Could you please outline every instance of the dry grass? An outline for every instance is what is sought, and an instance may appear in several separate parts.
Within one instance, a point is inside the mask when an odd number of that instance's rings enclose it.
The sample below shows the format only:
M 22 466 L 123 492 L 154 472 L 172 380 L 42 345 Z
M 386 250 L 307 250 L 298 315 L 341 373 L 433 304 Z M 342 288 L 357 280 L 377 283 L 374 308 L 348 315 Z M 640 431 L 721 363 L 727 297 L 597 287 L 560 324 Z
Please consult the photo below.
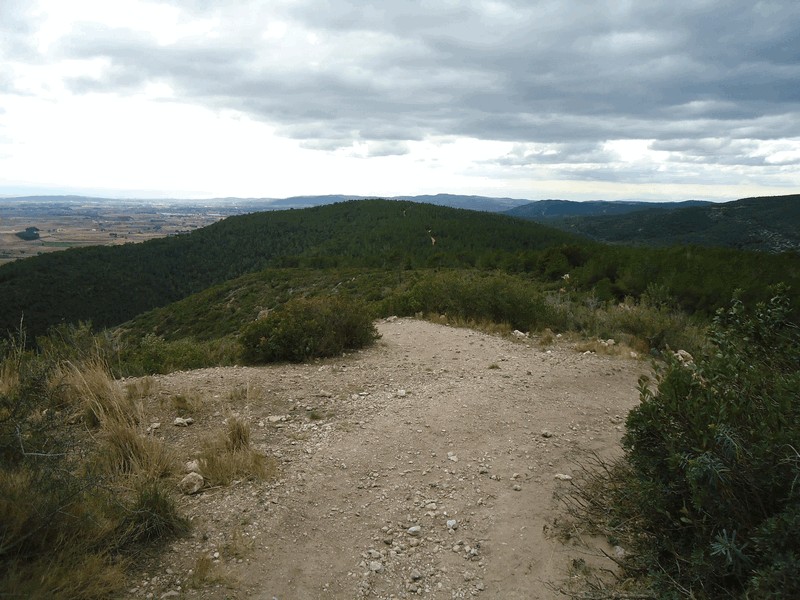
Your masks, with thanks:
M 222 547 L 222 551 L 225 557 L 242 558 L 250 554 L 255 546 L 255 540 L 246 536 L 242 532 L 238 527 L 234 529 L 230 539 L 225 542 Z
M 51 380 L 51 385 L 62 403 L 75 408 L 82 412 L 85 422 L 91 427 L 105 426 L 114 423 L 134 425 L 141 420 L 141 404 L 122 390 L 118 383 L 113 379 L 107 366 L 103 361 L 97 359 L 88 362 L 80 367 L 68 362 L 58 366 Z
M 7 359 L 0 364 L 0 394 L 4 395 L 8 395 L 19 385 L 19 372 L 18 365 L 14 360 Z
M 551 345 L 555 343 L 556 336 L 552 330 L 548 328 L 546 328 L 537 336 L 537 340 L 540 347 L 546 347 Z
M 233 480 L 250 479 L 271 479 L 277 476 L 277 461 L 261 454 L 250 447 L 250 427 L 248 422 L 238 417 L 230 416 L 225 429 L 208 437 L 203 443 L 203 447 L 199 457 L 201 472 L 210 485 L 229 485 Z
M 155 479 L 166 477 L 174 473 L 176 469 L 177 460 L 173 451 L 166 446 L 162 440 L 148 436 L 144 436 L 133 426 L 121 423 L 108 423 L 103 431 L 103 448 L 99 455 L 99 460 L 105 472 L 111 474 L 127 474 L 140 475 Z
M 148 398 L 156 394 L 159 386 L 155 379 L 151 376 L 145 376 L 126 384 L 126 392 L 128 399 L 133 401 Z
M 262 386 L 248 381 L 245 386 L 239 386 L 230 391 L 228 398 L 232 407 L 238 408 L 247 405 L 255 403 L 261 403 L 265 402 L 265 392 Z
M 71 600 L 103 600 L 113 596 L 124 588 L 126 581 L 124 560 L 113 561 L 105 554 L 91 553 L 86 554 L 82 548 L 71 551 L 54 552 L 25 564 L 15 561 L 7 565 L 5 571 L 0 577 L 0 589 L 10 593 L 11 598 L 25 598 Z

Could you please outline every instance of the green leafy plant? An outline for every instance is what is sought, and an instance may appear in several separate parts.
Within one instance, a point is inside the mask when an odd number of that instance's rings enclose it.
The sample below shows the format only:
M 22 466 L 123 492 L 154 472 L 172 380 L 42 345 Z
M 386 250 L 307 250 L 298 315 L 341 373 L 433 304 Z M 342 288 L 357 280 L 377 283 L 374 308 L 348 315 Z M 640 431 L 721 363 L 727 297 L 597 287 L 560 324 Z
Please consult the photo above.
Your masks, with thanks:
M 262 363 L 278 361 L 301 362 L 312 358 L 335 356 L 346 350 L 358 349 L 374 342 L 378 338 L 371 316 L 362 303 L 336 297 L 318 297 L 307 299 L 299 298 L 288 301 L 285 305 L 271 313 L 265 318 L 248 325 L 243 330 L 240 339 L 245 360 L 251 363 Z
M 625 504 L 641 531 L 634 541 L 643 567 L 654 579 L 657 590 L 666 595 L 683 590 L 698 598 L 757 597 L 800 597 L 800 580 L 797 575 L 800 546 L 800 448 L 800 329 L 791 319 L 787 297 L 780 288 L 771 300 L 749 309 L 736 298 L 728 309 L 718 312 L 711 330 L 712 352 L 695 360 L 669 357 L 667 365 L 658 371 L 655 388 L 645 379 L 640 384 L 641 404 L 630 413 L 623 443 L 631 470 L 625 481 L 626 493 L 635 500 Z

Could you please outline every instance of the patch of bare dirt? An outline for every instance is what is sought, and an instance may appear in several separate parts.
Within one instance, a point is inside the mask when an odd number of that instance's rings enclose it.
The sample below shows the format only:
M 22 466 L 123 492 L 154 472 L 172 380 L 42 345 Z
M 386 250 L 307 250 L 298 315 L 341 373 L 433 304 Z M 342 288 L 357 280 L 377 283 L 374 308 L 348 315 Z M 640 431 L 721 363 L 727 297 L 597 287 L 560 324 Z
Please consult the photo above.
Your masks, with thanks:
M 332 360 L 303 365 L 207 369 L 155 377 L 148 413 L 151 421 L 162 423 L 153 433 L 175 445 L 183 462 L 194 458 L 204 436 L 222 428 L 225 417 L 235 413 L 251 423 L 254 447 L 279 461 L 279 478 L 269 482 L 243 481 L 180 498 L 181 509 L 193 522 L 192 534 L 173 543 L 159 560 L 143 564 L 126 597 L 134 598 L 254 598 L 268 600 L 335 598 L 453 598 L 552 599 L 560 596 L 545 584 L 563 582 L 580 548 L 557 540 L 550 529 L 560 510 L 553 493 L 575 467 L 573 460 L 593 450 L 605 456 L 618 452 L 624 417 L 637 400 L 636 382 L 649 366 L 626 355 L 583 354 L 561 340 L 544 349 L 532 341 L 512 339 L 410 319 L 391 319 L 377 324 L 382 337 L 373 348 Z M 191 416 L 195 422 L 187 428 L 171 425 L 175 416 Z

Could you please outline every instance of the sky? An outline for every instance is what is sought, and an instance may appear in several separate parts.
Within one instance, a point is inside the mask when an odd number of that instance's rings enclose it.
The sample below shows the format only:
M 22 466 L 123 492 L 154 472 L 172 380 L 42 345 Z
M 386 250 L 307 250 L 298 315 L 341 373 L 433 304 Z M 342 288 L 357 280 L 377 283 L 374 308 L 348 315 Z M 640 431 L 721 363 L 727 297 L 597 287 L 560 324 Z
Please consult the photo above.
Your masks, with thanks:
M 750 196 L 800 192 L 800 2 L 742 0 L 389 0 L 353 2 L 342 0 L 69 0 L 0 0 L 0 196 L 44 193 L 146 198 L 273 197 L 319 194 L 386 196 L 446 193 L 537 199 L 729 200 Z

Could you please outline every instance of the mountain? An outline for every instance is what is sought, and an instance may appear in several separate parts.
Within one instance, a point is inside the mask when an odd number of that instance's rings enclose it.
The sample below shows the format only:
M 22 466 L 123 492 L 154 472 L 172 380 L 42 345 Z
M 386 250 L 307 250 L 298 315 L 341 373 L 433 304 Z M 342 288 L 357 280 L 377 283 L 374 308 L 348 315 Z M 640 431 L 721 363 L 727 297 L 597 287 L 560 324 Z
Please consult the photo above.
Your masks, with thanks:
M 23 203 L 38 203 L 95 204 L 99 203 L 110 204 L 127 204 L 139 202 L 143 204 L 160 205 L 180 204 L 222 208 L 226 214 L 243 214 L 249 212 L 272 210 L 299 209 L 332 204 L 353 200 L 375 199 L 375 196 L 366 196 L 335 194 L 327 195 L 305 195 L 282 198 L 248 198 L 224 197 L 199 200 L 179 199 L 155 199 L 125 200 L 80 196 L 48 196 L 0 197 L 2 204 Z M 504 212 L 511 208 L 527 204 L 529 200 L 468 195 L 438 194 L 432 195 L 381 197 L 387 200 L 400 200 L 487 212 Z
M 726 247 L 756 251 L 779 252 L 800 250 L 800 194 L 771 197 L 753 197 L 720 204 L 673 205 L 644 208 L 640 206 L 626 213 L 623 206 L 604 207 L 606 214 L 591 213 L 591 207 L 584 213 L 568 213 L 574 208 L 556 204 L 553 208 L 561 211 L 558 218 L 541 218 L 535 219 L 560 229 L 605 242 L 649 246 L 694 245 Z
M 550 199 L 546 200 L 535 201 L 506 210 L 505 214 L 526 219 L 543 222 L 548 222 L 555 219 L 578 216 L 582 217 L 606 215 L 621 215 L 654 208 L 671 210 L 693 206 L 705 206 L 711 202 L 693 200 L 680 202 L 649 202 L 624 200 L 614 201 L 573 201 Z
M 37 256 L 0 266 L 0 332 L 17 329 L 21 316 L 30 335 L 42 334 L 49 326 L 61 321 L 91 320 L 96 326 L 105 327 L 121 323 L 146 310 L 165 305 L 237 276 L 271 267 L 306 267 L 323 268 L 368 267 L 394 270 L 427 267 L 471 267 L 481 263 L 487 266 L 505 256 L 532 254 L 550 246 L 580 242 L 574 235 L 506 216 L 403 201 L 359 200 L 295 210 L 272 211 L 233 216 L 183 236 L 155 239 L 138 244 L 76 248 Z

